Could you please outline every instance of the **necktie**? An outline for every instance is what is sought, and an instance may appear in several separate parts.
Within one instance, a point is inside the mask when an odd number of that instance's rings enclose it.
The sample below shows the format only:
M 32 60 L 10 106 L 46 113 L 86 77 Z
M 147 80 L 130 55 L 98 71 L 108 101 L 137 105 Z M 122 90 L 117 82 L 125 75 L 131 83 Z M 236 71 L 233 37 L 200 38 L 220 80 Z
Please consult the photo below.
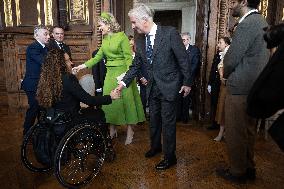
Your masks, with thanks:
M 60 50 L 61 48 L 63 51 L 63 43 L 59 43 Z
M 153 50 L 150 39 L 150 35 L 148 33 L 146 36 L 146 54 L 147 62 L 150 64 L 152 64 L 152 56 Z

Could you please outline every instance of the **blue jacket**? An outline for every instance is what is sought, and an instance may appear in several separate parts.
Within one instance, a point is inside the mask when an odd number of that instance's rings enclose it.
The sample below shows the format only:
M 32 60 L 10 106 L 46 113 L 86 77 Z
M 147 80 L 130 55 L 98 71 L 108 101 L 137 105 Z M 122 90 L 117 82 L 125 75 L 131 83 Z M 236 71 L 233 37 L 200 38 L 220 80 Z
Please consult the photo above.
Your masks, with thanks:
M 41 66 L 42 65 L 44 61 L 44 57 L 46 56 L 48 50 L 46 49 L 48 48 L 43 48 L 41 44 L 38 42 L 36 41 L 27 47 L 26 54 L 26 71 L 25 76 L 22 83 L 22 89 L 26 91 L 31 91 L 36 92 L 39 79 L 40 78 Z

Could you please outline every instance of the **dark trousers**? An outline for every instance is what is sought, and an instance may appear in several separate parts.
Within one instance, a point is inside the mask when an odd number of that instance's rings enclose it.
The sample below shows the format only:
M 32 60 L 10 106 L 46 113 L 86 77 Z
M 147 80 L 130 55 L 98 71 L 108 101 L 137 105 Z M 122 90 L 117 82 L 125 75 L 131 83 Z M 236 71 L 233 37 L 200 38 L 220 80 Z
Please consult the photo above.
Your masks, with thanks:
M 149 99 L 150 122 L 150 132 L 151 148 L 156 149 L 161 148 L 161 133 L 163 136 L 163 148 L 164 158 L 170 159 L 175 158 L 176 144 L 176 101 L 169 101 L 164 99 L 157 86 L 154 84 L 152 87 Z
M 210 114 L 211 120 L 215 121 L 216 112 L 217 108 L 218 101 L 220 89 L 220 85 L 216 86 L 214 85 L 210 86 L 212 87 L 211 90 L 211 115 Z
M 141 100 L 143 107 L 144 113 L 146 116 L 146 109 L 147 103 L 146 90 L 146 86 L 145 86 L 141 84 L 140 87 L 140 94 Z
M 26 132 L 30 127 L 34 125 L 35 121 L 35 120 L 39 114 L 39 106 L 37 101 L 35 97 L 36 97 L 36 92 L 32 91 L 25 91 L 26 94 L 28 98 L 28 102 L 29 106 L 26 112 L 24 124 L 24 132 Z
M 179 94 L 177 101 L 177 111 L 176 109 L 177 115 L 176 113 L 177 117 L 176 116 L 177 121 L 179 121 L 188 122 L 189 120 L 189 111 L 191 104 L 191 95 L 187 95 L 186 97 L 183 97 L 183 94 Z

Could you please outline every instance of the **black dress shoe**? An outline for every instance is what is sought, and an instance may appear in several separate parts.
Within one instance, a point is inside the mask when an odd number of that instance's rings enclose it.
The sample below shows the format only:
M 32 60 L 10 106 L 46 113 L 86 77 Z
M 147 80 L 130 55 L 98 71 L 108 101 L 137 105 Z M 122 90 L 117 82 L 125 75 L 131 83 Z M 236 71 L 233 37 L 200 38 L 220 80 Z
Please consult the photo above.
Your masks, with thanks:
M 160 148 L 158 149 L 153 150 L 155 149 L 151 149 L 145 153 L 145 157 L 148 158 L 149 158 L 153 157 L 159 153 L 163 152 L 162 151 L 162 149 Z
M 247 179 L 252 181 L 256 179 L 256 169 L 254 168 L 247 168 L 246 173 L 246 177 Z
M 229 170 L 230 169 L 218 169 L 217 168 L 216 173 L 219 177 L 221 177 L 226 180 L 233 182 L 233 183 L 242 184 L 246 183 L 247 178 L 246 175 L 246 174 L 238 176 L 232 175 Z
M 155 168 L 158 170 L 164 170 L 170 168 L 172 166 L 177 164 L 177 159 L 175 158 L 171 158 L 173 159 L 164 159 L 157 164 Z

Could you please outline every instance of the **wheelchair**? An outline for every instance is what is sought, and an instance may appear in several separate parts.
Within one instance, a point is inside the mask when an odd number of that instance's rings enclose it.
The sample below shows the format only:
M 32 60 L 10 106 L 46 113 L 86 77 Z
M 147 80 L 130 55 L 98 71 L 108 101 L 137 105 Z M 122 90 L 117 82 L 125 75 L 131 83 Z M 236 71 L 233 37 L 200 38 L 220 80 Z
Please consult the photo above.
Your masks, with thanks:
M 21 148 L 21 159 L 26 168 L 34 172 L 47 172 L 54 170 L 55 175 L 60 184 L 68 188 L 77 188 L 90 182 L 100 171 L 105 160 L 109 162 L 115 160 L 115 153 L 112 146 L 111 139 L 108 133 L 108 128 L 106 123 L 96 123 L 87 119 L 85 120 L 74 121 L 70 116 L 58 115 L 57 114 L 53 120 L 44 113 L 41 113 L 38 123 L 31 127 L 25 135 Z M 40 137 L 46 139 L 41 142 L 37 140 Z M 45 153 L 39 157 L 39 151 L 44 151 Z M 47 145 L 49 149 L 45 149 Z

